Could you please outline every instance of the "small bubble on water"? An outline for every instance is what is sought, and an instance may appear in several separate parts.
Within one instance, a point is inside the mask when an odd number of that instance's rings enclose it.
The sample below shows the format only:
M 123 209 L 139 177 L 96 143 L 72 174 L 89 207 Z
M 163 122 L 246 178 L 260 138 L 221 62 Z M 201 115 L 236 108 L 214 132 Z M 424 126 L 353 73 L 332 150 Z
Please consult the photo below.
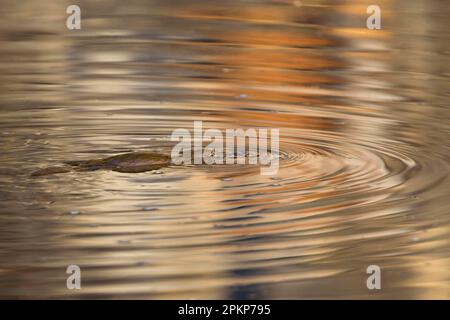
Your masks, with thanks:
M 246 94 L 241 94 L 240 93 L 239 98 L 244 99 L 248 98 L 249 96 Z
M 69 215 L 80 215 L 81 213 L 81 212 L 77 210 L 73 210 L 69 212 Z
M 154 174 L 159 174 L 157 175 L 163 174 L 163 171 L 157 170 L 152 173 Z
M 143 211 L 156 211 L 159 209 L 155 207 L 145 207 L 144 206 Z
M 121 244 L 126 245 L 124 244 L 129 244 L 132 242 L 129 240 L 118 240 L 118 243 Z
M 231 178 L 223 178 L 222 181 L 229 182 L 234 180 Z
M 411 240 L 415 242 L 420 241 L 420 238 L 418 237 L 412 237 Z
M 281 184 L 275 183 L 270 185 L 273 187 L 277 187 L 281 186 Z

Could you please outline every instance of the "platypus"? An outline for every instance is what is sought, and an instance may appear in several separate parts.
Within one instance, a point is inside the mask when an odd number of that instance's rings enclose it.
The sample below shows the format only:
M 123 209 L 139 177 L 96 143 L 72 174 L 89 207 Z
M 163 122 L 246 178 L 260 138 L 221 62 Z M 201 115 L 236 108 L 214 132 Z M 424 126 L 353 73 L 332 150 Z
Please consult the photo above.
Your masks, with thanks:
M 67 161 L 61 166 L 44 168 L 36 171 L 31 174 L 32 177 L 36 177 L 60 173 L 66 173 L 72 171 L 85 171 L 106 170 L 110 170 L 125 173 L 137 173 L 160 169 L 160 168 L 169 166 L 171 162 L 170 156 L 158 153 L 142 152 L 132 152 L 100 159 L 81 161 Z

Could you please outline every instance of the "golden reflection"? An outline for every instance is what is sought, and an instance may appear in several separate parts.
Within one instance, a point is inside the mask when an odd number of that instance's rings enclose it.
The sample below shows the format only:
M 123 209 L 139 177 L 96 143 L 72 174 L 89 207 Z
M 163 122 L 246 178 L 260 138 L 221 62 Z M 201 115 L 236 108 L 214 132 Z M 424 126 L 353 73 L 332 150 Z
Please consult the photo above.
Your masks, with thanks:
M 69 31 L 65 27 L 67 1 L 3 1 L 0 28 L 0 139 L 2 154 L 0 171 L 0 298 L 148 298 L 152 299 L 317 298 L 448 299 L 449 232 L 448 93 L 448 9 L 437 1 L 382 1 L 382 30 L 365 29 L 367 1 L 286 0 L 260 1 L 132 1 L 106 0 L 82 3 L 82 30 Z M 103 171 L 62 173 L 30 180 L 30 172 L 70 160 L 85 160 L 134 151 L 152 151 L 169 154 L 172 147 L 171 132 L 179 127 L 191 130 L 194 120 L 202 120 L 207 128 L 280 128 L 280 166 L 277 176 L 261 176 L 257 165 L 173 166 L 138 174 Z M 383 290 L 374 294 L 365 287 L 366 267 L 372 264 L 381 266 Z M 83 275 L 82 290 L 69 291 L 65 286 L 67 265 L 80 265 Z

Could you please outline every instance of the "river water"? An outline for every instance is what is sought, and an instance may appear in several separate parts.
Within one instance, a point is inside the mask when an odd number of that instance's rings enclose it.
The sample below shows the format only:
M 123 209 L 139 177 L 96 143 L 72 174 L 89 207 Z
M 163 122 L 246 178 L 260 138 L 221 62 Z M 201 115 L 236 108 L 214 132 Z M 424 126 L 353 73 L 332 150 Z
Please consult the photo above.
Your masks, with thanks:
M 247 298 L 383 298 L 450 298 L 449 138 L 450 128 L 450 10 L 447 1 L 376 1 L 382 11 L 382 30 L 366 29 L 367 7 L 372 1 L 203 0 L 179 1 L 80 1 L 82 30 L 68 30 L 65 25 L 67 1 L 20 1 L 4 0 L 0 7 L 0 298 L 134 298 L 165 299 L 181 298 L 232 299 Z M 195 119 L 212 129 L 267 127 L 280 129 L 280 168 L 276 176 L 262 176 L 257 165 L 173 166 L 146 173 L 121 173 L 109 171 L 76 172 L 31 178 L 32 171 L 68 160 L 84 160 L 134 151 L 171 152 L 170 133 L 179 127 L 191 130 Z M 78 265 L 81 269 L 81 290 L 66 289 L 67 265 Z M 368 290 L 366 284 L 368 265 L 381 267 L 382 290 Z

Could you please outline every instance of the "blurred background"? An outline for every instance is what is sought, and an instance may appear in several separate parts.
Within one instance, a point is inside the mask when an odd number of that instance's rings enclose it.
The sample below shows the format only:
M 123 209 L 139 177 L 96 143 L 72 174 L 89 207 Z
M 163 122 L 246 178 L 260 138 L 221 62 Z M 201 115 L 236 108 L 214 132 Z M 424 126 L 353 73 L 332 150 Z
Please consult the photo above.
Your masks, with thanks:
M 346 299 L 450 299 L 449 139 L 450 127 L 450 8 L 447 1 L 434 0 L 350 1 L 303 0 L 79 1 L 0 1 L 0 298 L 285 299 L 325 298 Z M 280 128 L 280 168 L 276 177 L 261 176 L 257 166 L 173 166 L 152 172 L 129 174 L 106 171 L 69 173 L 37 178 L 29 177 L 31 171 L 71 160 L 84 160 L 132 151 L 171 152 L 170 133 L 177 128 L 191 129 L 194 120 L 202 120 L 205 127 L 222 129 L 240 127 Z M 72 263 L 81 267 L 81 290 L 66 289 L 66 267 Z M 382 269 L 382 290 L 368 290 L 366 268 L 374 263 Z M 81 30 L 66 29 L 66 8 L 73 3 L 81 7 Z M 366 29 L 367 7 L 373 3 L 381 7 L 381 30 Z

